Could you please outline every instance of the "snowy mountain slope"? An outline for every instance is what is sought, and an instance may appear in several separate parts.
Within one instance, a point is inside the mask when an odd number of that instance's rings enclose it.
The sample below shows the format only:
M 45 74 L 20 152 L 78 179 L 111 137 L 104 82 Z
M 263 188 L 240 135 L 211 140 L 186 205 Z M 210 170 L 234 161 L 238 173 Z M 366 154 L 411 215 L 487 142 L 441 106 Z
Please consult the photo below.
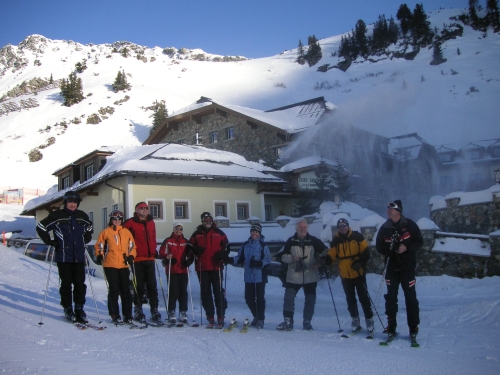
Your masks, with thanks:
M 70 41 L 50 40 L 37 35 L 19 46 L 7 46 L 2 49 L 4 58 L 0 60 L 0 68 L 8 65 L 0 79 L 0 97 L 20 83 L 35 77 L 66 79 L 77 63 L 86 59 L 87 68 L 81 75 L 85 100 L 71 107 L 64 107 L 57 88 L 6 100 L 19 104 L 21 100 L 36 99 L 39 107 L 4 114 L 0 118 L 0 155 L 3 172 L 0 178 L 0 186 L 21 186 L 47 188 L 56 183 L 54 171 L 85 154 L 104 145 L 138 145 L 147 138 L 152 120 L 148 108 L 155 100 L 165 100 L 169 113 L 195 102 L 201 95 L 230 104 L 265 110 L 321 96 L 339 107 L 332 120 L 343 122 L 386 136 L 393 136 L 415 132 L 432 144 L 494 138 L 500 135 L 497 122 L 500 115 L 500 76 L 496 67 L 500 57 L 500 35 L 490 33 L 485 37 L 465 26 L 463 37 L 448 41 L 442 47 L 446 63 L 431 67 L 432 50 L 422 50 L 412 62 L 401 59 L 386 59 L 375 63 L 356 61 L 345 73 L 335 68 L 323 73 L 316 68 L 325 64 L 336 65 L 340 59 L 331 55 L 338 50 L 340 35 L 320 40 L 324 57 L 314 68 L 295 63 L 296 50 L 288 50 L 279 55 L 260 59 L 231 62 L 196 61 L 183 58 L 204 52 L 197 50 L 171 58 L 158 47 L 150 48 L 122 43 L 111 45 L 83 45 Z M 443 28 L 443 23 L 450 24 L 449 16 L 459 14 L 461 10 L 442 10 L 429 13 L 431 27 Z M 110 88 L 118 72 L 123 69 L 128 75 L 131 91 L 115 93 Z M 44 159 L 30 164 L 27 154 L 30 150 L 46 143 L 49 137 L 55 137 L 55 144 L 41 150 Z M 97 125 L 86 124 L 86 119 L 105 107 L 114 107 L 114 113 Z M 132 54 L 127 58 L 112 52 L 113 48 L 127 45 Z M 65 131 L 55 124 L 81 118 L 81 124 L 69 124 Z M 19 69 L 13 66 L 13 60 L 27 65 Z M 328 90 L 314 90 L 324 81 Z M 136 59 L 137 51 L 147 62 Z M 118 104 L 126 95 L 131 98 Z M 50 127 L 46 133 L 38 131 Z

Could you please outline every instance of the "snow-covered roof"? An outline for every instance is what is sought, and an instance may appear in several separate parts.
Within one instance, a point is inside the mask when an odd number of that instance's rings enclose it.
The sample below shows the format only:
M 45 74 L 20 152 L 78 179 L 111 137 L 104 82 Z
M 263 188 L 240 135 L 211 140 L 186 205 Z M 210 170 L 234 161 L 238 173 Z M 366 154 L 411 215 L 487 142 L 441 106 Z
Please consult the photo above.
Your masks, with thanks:
M 80 190 L 105 181 L 120 175 L 142 175 L 171 176 L 175 177 L 188 176 L 201 179 L 231 179 L 245 181 L 251 181 L 284 182 L 280 178 L 262 172 L 278 172 L 275 170 L 255 162 L 247 161 L 244 157 L 230 152 L 196 146 L 191 146 L 175 144 L 163 144 L 159 145 L 148 145 L 121 147 L 112 155 L 107 158 L 107 163 L 95 176 L 81 184 L 70 189 Z M 25 211 L 30 211 L 41 205 L 62 197 L 67 189 L 36 198 L 28 202 L 25 207 Z
M 299 132 L 316 125 L 326 108 L 324 104 L 317 101 L 313 102 L 309 102 L 302 104 L 293 105 L 268 111 L 264 111 L 246 107 L 225 103 L 218 101 L 216 102 L 211 99 L 202 97 L 200 100 L 190 105 L 177 110 L 168 117 L 171 118 L 205 107 L 215 104 L 254 119 L 276 127 L 290 133 Z M 334 105 L 330 103 L 330 107 L 334 109 Z
M 328 159 L 323 158 L 320 156 L 309 156 L 304 158 L 294 161 L 285 165 L 280 168 L 280 172 L 289 172 L 304 168 L 315 166 L 319 164 L 323 160 L 327 164 L 333 167 L 337 165 L 337 163 Z

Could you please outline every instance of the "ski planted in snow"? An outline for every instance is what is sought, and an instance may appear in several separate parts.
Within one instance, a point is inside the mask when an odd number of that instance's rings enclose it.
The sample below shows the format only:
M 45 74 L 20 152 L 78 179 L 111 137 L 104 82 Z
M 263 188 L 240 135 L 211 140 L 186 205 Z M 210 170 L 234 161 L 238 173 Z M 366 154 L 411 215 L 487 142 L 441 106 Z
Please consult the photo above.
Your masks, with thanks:
M 238 326 L 238 323 L 235 318 L 232 318 L 232 319 L 229 324 L 224 330 L 224 332 L 231 332 L 233 329 L 234 328 Z
M 243 325 L 240 331 L 240 333 L 247 333 L 250 326 L 250 320 L 249 322 L 248 318 L 245 318 Z

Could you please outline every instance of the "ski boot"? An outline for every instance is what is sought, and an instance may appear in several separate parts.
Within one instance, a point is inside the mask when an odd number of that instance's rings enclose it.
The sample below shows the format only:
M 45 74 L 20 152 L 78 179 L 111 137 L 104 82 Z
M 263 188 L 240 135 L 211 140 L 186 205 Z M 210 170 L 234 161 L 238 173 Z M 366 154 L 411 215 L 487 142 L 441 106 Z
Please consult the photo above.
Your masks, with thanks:
M 293 329 L 293 322 L 291 318 L 289 317 L 285 317 L 284 320 L 284 322 L 280 323 L 276 328 L 277 330 L 284 331 L 292 331 Z
M 80 323 L 88 323 L 87 316 L 84 310 L 83 309 L 83 305 L 75 305 L 75 311 L 76 321 Z

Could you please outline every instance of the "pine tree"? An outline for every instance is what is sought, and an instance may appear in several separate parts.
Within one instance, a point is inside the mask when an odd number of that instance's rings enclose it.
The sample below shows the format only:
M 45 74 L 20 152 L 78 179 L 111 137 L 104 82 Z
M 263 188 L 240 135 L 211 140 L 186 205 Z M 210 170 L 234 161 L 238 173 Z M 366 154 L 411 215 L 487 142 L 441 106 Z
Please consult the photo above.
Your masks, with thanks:
M 476 30 L 480 28 L 481 23 L 476 11 L 478 4 L 478 0 L 469 0 L 469 15 L 471 23 L 472 28 Z
M 403 34 L 405 38 L 407 34 L 412 28 L 412 21 L 413 17 L 412 13 L 406 4 L 401 4 L 397 12 L 396 17 L 400 22 L 401 30 Z
M 448 60 L 443 58 L 443 54 L 441 46 L 441 43 L 437 42 L 435 42 L 433 48 L 433 59 L 430 63 L 430 65 L 438 65 L 447 61 Z
M 76 70 L 78 73 L 82 73 L 83 71 L 87 69 L 86 62 L 84 61 L 80 62 L 77 62 L 75 65 Z
M 150 130 L 150 134 L 151 134 L 167 119 L 168 115 L 168 111 L 166 108 L 165 102 L 166 101 L 162 100 L 160 102 L 156 101 L 153 104 L 153 110 L 154 112 L 152 116 L 153 118 L 153 122 L 152 127 Z
M 49 79 L 49 84 L 53 84 L 54 80 L 53 82 L 53 77 L 52 72 Z
M 333 182 L 331 175 L 331 168 L 328 166 L 323 158 L 321 158 L 319 165 L 316 167 L 315 172 L 316 177 L 315 184 L 317 188 L 315 191 L 315 197 L 320 203 L 331 200 L 331 192 L 334 187 Z
M 319 206 L 313 206 L 312 201 L 313 197 L 311 192 L 303 191 L 296 194 L 296 200 L 294 201 L 293 210 L 295 216 L 300 217 L 305 215 L 309 215 L 313 213 L 318 211 Z
M 130 85 L 127 81 L 127 77 L 124 71 L 124 70 L 120 71 L 119 71 L 112 86 L 114 91 L 117 92 L 122 90 L 124 91 L 132 89 Z
M 364 21 L 360 19 L 361 20 L 358 20 L 355 26 L 354 34 L 354 38 L 356 45 L 358 51 L 360 55 L 366 58 L 368 55 L 368 40 L 366 35 L 367 31 L 367 29 L 366 25 Z
M 498 4 L 498 0 L 487 0 L 486 7 L 487 12 L 486 15 L 486 20 L 488 25 L 492 27 L 495 32 L 500 32 L 500 14 Z
M 333 168 L 332 173 L 333 188 L 332 189 L 333 196 L 334 195 L 338 194 L 344 201 L 352 198 L 352 194 L 350 189 L 352 184 L 349 181 L 349 175 L 345 167 L 341 163 L 339 158 L 335 159 L 336 164 Z
M 427 18 L 427 14 L 425 12 L 422 4 L 416 4 L 413 14 L 412 31 L 413 45 L 417 47 L 425 47 L 431 43 L 433 35 L 432 31 L 430 27 L 430 23 Z
M 61 92 L 62 97 L 63 95 L 64 101 L 63 105 L 70 107 L 74 104 L 81 102 L 84 99 L 83 94 L 83 87 L 81 78 L 76 78 L 76 72 L 72 72 L 69 76 L 67 80 L 63 79 L 60 86 Z
M 298 49 L 298 53 L 297 62 L 302 65 L 305 63 L 304 47 L 300 39 L 299 38 Z
M 317 39 L 314 35 L 308 37 L 308 49 L 307 53 L 305 57 L 310 67 L 315 65 L 322 57 L 322 52 L 321 48 Z

